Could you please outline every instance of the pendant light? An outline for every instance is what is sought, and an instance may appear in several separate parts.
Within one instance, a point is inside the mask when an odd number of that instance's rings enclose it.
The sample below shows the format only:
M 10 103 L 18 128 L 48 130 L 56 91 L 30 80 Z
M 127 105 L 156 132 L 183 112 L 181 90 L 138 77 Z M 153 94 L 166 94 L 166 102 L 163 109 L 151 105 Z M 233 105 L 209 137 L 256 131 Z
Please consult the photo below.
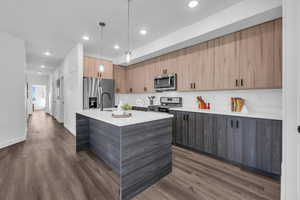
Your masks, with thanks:
M 101 38 L 101 43 L 100 48 L 99 55 L 101 58 L 101 53 L 103 52 L 101 52 L 103 44 L 103 30 L 106 25 L 104 22 L 100 22 L 99 25 L 101 29 L 101 36 L 100 40 Z M 102 77 L 102 73 L 105 71 L 105 67 L 104 64 L 101 63 L 98 67 L 98 72 L 99 70 L 100 77 Z
M 127 41 L 128 43 L 128 50 L 125 54 L 125 58 L 127 63 L 130 63 L 131 59 L 130 43 L 130 1 L 132 0 L 128 0 L 128 14 L 127 12 L 128 16 L 128 25 L 127 23 L 128 27 L 127 26 L 128 30 L 128 39 L 127 37 L 128 41 Z

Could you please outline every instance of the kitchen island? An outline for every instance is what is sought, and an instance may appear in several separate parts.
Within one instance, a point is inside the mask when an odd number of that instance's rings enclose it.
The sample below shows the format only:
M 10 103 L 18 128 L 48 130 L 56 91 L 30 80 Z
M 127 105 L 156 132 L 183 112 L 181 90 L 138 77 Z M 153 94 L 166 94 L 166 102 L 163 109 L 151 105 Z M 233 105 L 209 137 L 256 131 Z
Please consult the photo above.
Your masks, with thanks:
M 110 110 L 105 111 L 95 110 L 89 110 L 76 113 L 76 151 L 89 150 L 93 152 L 101 159 L 120 177 L 119 181 L 120 185 L 120 199 L 125 200 L 132 198 L 167 175 L 172 171 L 172 121 L 173 115 L 162 113 L 135 111 L 130 111 L 133 117 L 127 118 L 113 118 Z

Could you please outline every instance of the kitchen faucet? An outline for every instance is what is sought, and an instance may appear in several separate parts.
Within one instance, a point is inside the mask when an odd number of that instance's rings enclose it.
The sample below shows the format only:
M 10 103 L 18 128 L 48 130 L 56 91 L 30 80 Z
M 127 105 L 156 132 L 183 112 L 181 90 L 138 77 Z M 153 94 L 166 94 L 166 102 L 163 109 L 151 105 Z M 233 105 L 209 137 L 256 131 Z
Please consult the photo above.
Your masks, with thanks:
M 107 92 L 102 92 L 101 95 L 101 99 L 100 106 L 102 112 L 103 110 L 103 108 L 104 104 L 103 100 L 104 94 L 105 96 L 106 94 L 111 101 L 111 94 Z

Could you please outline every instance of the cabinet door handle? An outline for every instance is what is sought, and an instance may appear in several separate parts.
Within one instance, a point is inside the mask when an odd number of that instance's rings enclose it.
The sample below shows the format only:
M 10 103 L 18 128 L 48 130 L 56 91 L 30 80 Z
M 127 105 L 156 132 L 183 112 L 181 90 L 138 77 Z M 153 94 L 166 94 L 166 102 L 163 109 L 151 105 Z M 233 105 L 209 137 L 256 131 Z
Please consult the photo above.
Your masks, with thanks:
M 193 86 L 194 89 L 196 89 L 196 83 L 194 83 Z
M 244 85 L 244 81 L 245 80 L 241 79 L 241 84 L 242 88 Z
M 236 128 L 239 128 L 239 121 L 237 119 L 236 124 Z
M 186 118 L 186 115 L 183 115 L 183 119 L 185 122 Z
M 190 88 L 193 89 L 193 86 L 191 82 L 190 84 Z
M 236 87 L 239 87 L 238 79 L 236 79 Z
M 233 120 L 231 120 L 231 128 L 233 128 Z
M 186 115 L 187 119 L 188 122 L 189 119 L 189 115 Z

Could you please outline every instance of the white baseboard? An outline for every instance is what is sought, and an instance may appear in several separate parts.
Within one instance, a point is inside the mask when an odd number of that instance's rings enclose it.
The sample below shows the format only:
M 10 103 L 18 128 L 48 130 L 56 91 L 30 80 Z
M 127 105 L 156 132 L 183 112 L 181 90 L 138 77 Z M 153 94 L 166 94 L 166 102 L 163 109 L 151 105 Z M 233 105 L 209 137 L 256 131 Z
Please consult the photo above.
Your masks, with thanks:
M 0 143 L 0 149 L 13 145 L 17 143 L 22 142 L 26 140 L 26 136 L 22 136 L 24 137 L 21 137 L 10 140 L 3 142 Z
M 69 125 L 64 124 L 64 127 L 74 136 L 76 136 L 76 132 L 72 129 L 69 127 L 67 126 Z

